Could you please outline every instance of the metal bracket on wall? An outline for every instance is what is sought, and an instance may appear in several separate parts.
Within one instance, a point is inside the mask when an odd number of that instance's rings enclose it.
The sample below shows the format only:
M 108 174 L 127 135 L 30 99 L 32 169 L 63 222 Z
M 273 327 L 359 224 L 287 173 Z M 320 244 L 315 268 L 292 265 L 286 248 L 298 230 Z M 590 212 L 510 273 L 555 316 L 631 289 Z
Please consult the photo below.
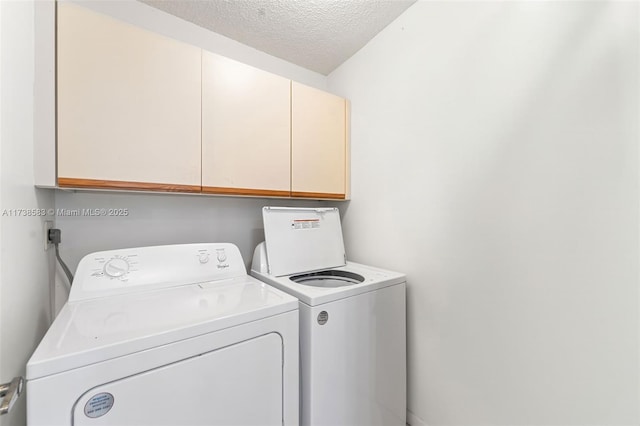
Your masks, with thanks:
M 0 384 L 0 398 L 2 398 L 2 402 L 0 404 L 0 415 L 7 414 L 11 409 L 18 398 L 22 393 L 24 382 L 23 377 L 15 377 L 12 381 L 8 383 Z

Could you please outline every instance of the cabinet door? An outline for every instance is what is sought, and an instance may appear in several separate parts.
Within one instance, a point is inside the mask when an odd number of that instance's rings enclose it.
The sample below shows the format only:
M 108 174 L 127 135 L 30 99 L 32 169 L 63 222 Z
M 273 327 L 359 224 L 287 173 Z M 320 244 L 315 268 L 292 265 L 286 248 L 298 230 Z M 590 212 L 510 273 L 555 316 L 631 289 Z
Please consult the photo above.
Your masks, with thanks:
M 296 197 L 317 198 L 329 198 L 344 199 L 346 192 L 346 153 L 347 149 L 346 136 L 346 100 L 334 95 L 298 83 L 292 82 L 292 138 L 291 151 L 292 165 L 291 169 L 292 189 L 292 196 Z
M 202 139 L 202 180 L 203 192 L 228 194 L 270 196 L 290 196 L 290 81 L 286 79 L 203 50 Z
M 59 2 L 57 18 L 57 42 L 58 186 L 200 192 L 201 132 L 200 106 L 201 90 L 201 50 L 94 12 L 76 5 Z

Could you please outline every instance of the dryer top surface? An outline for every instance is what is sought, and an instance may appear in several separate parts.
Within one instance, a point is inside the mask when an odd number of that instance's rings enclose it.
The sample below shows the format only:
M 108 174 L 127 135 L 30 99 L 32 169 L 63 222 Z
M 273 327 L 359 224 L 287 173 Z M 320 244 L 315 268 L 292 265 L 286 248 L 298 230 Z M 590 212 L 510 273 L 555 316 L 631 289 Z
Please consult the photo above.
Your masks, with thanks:
M 65 371 L 239 325 L 297 309 L 297 299 L 271 287 L 239 270 L 227 277 L 227 272 L 210 274 L 208 266 L 203 266 L 197 281 L 188 284 L 181 280 L 172 283 L 158 278 L 162 285 L 157 287 L 141 278 L 148 275 L 139 270 L 137 280 L 143 284 L 138 289 L 113 293 L 113 289 L 106 290 L 104 296 L 86 297 L 65 304 L 27 364 L 26 378 L 29 380 Z M 101 294 L 104 277 L 94 285 L 96 291 Z M 116 279 L 107 281 L 117 287 L 127 284 Z M 177 267 L 165 259 L 165 268 Z M 74 286 L 82 284 L 81 278 L 75 278 Z M 91 288 L 85 288 L 84 293 L 92 292 Z M 135 249 L 128 249 L 127 253 L 134 253 Z M 199 265 L 198 257 L 193 257 Z

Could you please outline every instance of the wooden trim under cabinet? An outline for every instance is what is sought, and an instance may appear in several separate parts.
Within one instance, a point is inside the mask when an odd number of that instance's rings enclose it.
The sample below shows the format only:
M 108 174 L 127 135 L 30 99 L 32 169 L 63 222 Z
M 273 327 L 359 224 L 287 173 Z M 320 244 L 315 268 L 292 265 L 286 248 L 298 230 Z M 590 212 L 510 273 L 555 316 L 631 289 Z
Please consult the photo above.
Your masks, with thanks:
M 120 181 L 58 177 L 58 188 L 81 189 L 116 190 L 148 191 L 188 193 L 199 193 L 208 194 L 265 197 L 297 198 L 316 199 L 323 199 L 346 200 L 346 194 L 290 191 L 241 188 L 213 187 L 204 186 L 156 183 Z
M 291 193 L 291 197 L 296 198 L 324 199 L 329 199 L 346 200 L 346 194 L 328 193 L 305 192 L 293 191 Z
M 57 186 L 67 188 L 92 189 L 130 190 L 139 191 L 179 192 L 184 193 L 201 193 L 201 187 L 194 185 L 167 184 L 161 183 L 134 182 L 91 179 L 83 179 L 59 177 Z
M 258 189 L 240 188 L 218 187 L 202 186 L 202 193 L 207 194 L 234 195 L 248 196 L 265 197 L 290 197 L 291 195 L 290 191 L 282 190 L 272 190 Z

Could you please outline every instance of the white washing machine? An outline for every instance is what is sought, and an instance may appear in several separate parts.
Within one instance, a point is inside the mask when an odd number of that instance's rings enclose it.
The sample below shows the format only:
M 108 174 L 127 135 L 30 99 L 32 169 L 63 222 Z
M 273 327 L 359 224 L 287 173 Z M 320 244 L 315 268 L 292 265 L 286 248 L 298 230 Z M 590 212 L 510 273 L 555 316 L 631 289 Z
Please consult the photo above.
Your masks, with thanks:
M 346 261 L 338 209 L 308 209 L 264 207 L 263 212 L 265 241 L 255 248 L 251 274 L 259 279 L 292 295 L 299 299 L 301 384 L 301 424 L 313 426 L 406 426 L 406 352 L 405 275 Z
M 190 244 L 127 249 L 94 253 L 83 258 L 78 267 L 69 299 L 27 364 L 27 425 L 154 425 L 297 425 L 299 420 L 298 304 L 296 299 L 247 275 L 240 252 L 234 244 Z

